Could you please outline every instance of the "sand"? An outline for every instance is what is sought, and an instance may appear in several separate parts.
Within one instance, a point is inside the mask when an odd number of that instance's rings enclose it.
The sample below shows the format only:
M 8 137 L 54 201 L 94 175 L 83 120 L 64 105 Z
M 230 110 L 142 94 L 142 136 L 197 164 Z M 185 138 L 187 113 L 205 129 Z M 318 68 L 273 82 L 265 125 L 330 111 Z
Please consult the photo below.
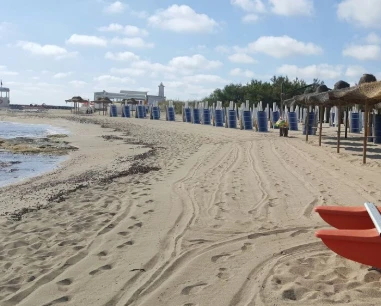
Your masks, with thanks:
M 70 143 L 79 148 L 58 170 L 0 190 L 0 208 L 3 213 L 26 207 L 39 207 L 35 209 L 24 210 L 18 221 L 10 219 L 10 214 L 0 217 L 0 305 L 178 305 L 183 306 L 228 305 L 377 305 L 381 302 L 380 273 L 341 258 L 325 247 L 314 235 L 315 230 L 326 226 L 312 209 L 318 205 L 362 205 L 364 201 L 381 202 L 379 147 L 371 145 L 367 164 L 362 166 L 360 138 L 351 136 L 342 143 L 342 153 L 336 154 L 335 129 L 324 127 L 323 147 L 317 147 L 317 137 L 311 136 L 307 144 L 300 132 L 290 132 L 290 138 L 280 138 L 276 130 L 266 134 L 184 123 L 94 116 L 73 116 L 66 112 L 49 112 L 45 114 L 0 115 L 1 119 L 54 124 L 71 129 Z

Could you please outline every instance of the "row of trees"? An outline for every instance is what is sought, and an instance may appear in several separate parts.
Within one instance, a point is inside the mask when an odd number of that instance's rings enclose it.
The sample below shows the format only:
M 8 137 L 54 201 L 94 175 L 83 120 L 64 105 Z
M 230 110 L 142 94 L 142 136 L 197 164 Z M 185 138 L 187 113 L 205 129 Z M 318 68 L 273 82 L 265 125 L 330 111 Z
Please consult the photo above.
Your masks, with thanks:
M 251 104 L 262 101 L 264 105 L 271 104 L 275 102 L 280 106 L 282 87 L 283 86 L 284 99 L 290 98 L 295 95 L 304 93 L 305 91 L 311 92 L 315 90 L 317 86 L 325 83 L 317 79 L 314 79 L 312 84 L 308 84 L 303 80 L 297 78 L 291 81 L 288 77 L 278 76 L 273 76 L 269 82 L 265 82 L 257 80 L 253 80 L 245 85 L 241 84 L 231 84 L 227 85 L 222 89 L 217 89 L 207 97 L 202 100 L 213 102 L 222 101 L 227 104 L 230 101 L 241 103 L 249 100 Z
M 274 76 L 267 82 L 252 79 L 248 84 L 229 84 L 222 88 L 215 89 L 210 95 L 200 101 L 208 101 L 213 104 L 218 101 L 222 101 L 224 106 L 228 106 L 230 101 L 240 104 L 248 100 L 250 101 L 250 105 L 262 101 L 264 106 L 268 104 L 272 105 L 273 101 L 280 105 L 282 88 L 283 85 L 283 99 L 291 98 L 292 96 L 306 92 L 314 92 L 318 86 L 324 84 L 324 82 L 318 79 L 313 80 L 312 84 L 308 84 L 303 80 L 298 78 L 291 80 L 286 76 Z M 176 113 L 181 113 L 182 108 L 184 101 L 178 101 L 174 103 Z M 198 101 L 188 101 L 191 106 Z

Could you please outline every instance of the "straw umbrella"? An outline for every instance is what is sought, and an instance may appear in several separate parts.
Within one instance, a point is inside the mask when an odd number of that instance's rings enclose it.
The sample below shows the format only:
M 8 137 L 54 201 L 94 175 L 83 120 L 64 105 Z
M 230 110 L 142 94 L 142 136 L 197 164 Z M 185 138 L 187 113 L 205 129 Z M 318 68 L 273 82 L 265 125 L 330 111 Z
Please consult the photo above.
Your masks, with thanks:
M 367 148 L 368 136 L 370 133 L 370 116 L 369 107 L 368 103 L 365 103 L 365 111 L 364 115 L 365 119 L 364 126 L 364 133 L 363 152 L 363 162 L 365 165 L 366 161 L 366 156 Z M 363 74 L 359 81 L 359 85 L 376 82 L 377 80 L 375 76 L 371 74 Z
M 89 100 L 84 100 L 82 97 L 78 96 L 74 96 L 70 99 L 64 101 L 67 103 L 74 103 L 74 113 L 78 113 L 79 111 L 79 103 L 87 103 L 88 101 Z
M 97 104 L 101 103 L 102 105 L 103 116 L 104 115 L 105 115 L 106 110 L 105 108 L 105 104 L 107 109 L 107 105 L 112 103 L 113 102 L 109 99 L 111 98 L 105 97 L 100 97 L 98 98 L 97 99 L 97 100 L 91 102 L 94 103 L 99 103 Z
M 345 88 L 349 88 L 350 86 L 350 84 L 344 81 L 340 80 L 341 81 L 336 82 L 334 86 L 334 90 L 344 89 Z M 348 114 L 349 108 L 350 107 L 346 106 L 346 110 L 345 127 L 345 138 L 347 138 L 348 122 Z M 339 105 L 339 112 L 338 110 L 339 116 L 339 127 L 338 142 L 340 142 L 340 139 L 339 139 L 341 136 L 340 132 L 341 118 L 341 108 Z
M 320 120 L 319 121 L 319 146 L 321 146 L 322 132 L 322 125 L 324 117 L 324 107 L 325 106 L 321 105 L 319 107 Z M 315 93 L 321 93 L 326 92 L 330 90 L 326 85 L 322 84 L 317 87 Z

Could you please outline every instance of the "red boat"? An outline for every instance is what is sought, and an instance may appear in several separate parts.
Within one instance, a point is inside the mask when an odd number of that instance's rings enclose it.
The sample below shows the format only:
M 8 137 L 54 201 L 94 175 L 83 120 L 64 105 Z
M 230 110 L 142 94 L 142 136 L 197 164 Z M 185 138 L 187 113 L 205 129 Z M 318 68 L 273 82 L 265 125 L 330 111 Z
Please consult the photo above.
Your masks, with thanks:
M 334 206 L 319 206 L 314 209 L 318 212 L 322 219 L 330 225 L 338 229 L 371 229 L 375 227 L 368 213 L 366 208 L 363 206 L 350 207 Z M 381 208 L 378 208 L 378 209 L 381 214 Z
M 337 254 L 354 261 L 374 267 L 381 268 L 381 219 L 380 208 L 378 208 L 371 203 L 364 203 L 365 208 L 359 207 L 317 207 L 316 210 L 326 222 L 338 229 L 332 229 L 318 230 L 315 235 L 322 240 L 325 245 Z

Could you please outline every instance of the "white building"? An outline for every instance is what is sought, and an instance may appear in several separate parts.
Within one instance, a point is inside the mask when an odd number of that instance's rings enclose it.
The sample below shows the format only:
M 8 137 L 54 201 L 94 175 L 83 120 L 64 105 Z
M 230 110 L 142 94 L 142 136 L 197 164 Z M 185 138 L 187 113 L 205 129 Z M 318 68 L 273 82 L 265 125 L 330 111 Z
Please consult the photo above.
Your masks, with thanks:
M 112 101 L 118 103 L 122 102 L 122 100 L 127 99 L 133 99 L 138 102 L 141 102 L 146 104 L 151 105 L 155 102 L 165 101 L 166 98 L 164 94 L 164 86 L 161 82 L 159 86 L 159 91 L 157 96 L 153 95 L 148 95 L 148 92 L 144 91 L 138 91 L 122 90 L 118 93 L 113 93 L 105 91 L 99 92 L 94 92 L 94 101 L 98 100 L 98 98 L 103 98 L 108 97 Z M 97 104 L 95 107 L 97 108 Z
M 0 87 L 0 108 L 8 108 L 10 104 L 10 88 Z

